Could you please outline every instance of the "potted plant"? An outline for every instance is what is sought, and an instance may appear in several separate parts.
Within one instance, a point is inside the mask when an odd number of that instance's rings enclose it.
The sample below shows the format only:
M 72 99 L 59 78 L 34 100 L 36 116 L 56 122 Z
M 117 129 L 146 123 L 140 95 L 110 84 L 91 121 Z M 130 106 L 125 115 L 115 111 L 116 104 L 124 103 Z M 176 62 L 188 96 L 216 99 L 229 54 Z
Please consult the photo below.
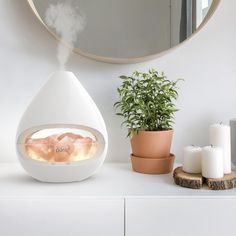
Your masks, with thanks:
M 133 170 L 142 173 L 157 174 L 168 173 L 172 171 L 175 156 L 170 153 L 173 133 L 172 125 L 174 112 L 178 111 L 174 103 L 178 96 L 177 88 L 177 84 L 179 80 L 173 81 L 168 80 L 164 73 L 159 73 L 154 69 L 150 69 L 147 74 L 136 71 L 130 76 L 120 76 L 122 83 L 118 90 L 119 100 L 114 104 L 115 110 L 119 110 L 116 114 L 123 117 L 124 121 L 121 123 L 128 128 L 128 137 L 130 138 L 132 151 L 131 158 Z

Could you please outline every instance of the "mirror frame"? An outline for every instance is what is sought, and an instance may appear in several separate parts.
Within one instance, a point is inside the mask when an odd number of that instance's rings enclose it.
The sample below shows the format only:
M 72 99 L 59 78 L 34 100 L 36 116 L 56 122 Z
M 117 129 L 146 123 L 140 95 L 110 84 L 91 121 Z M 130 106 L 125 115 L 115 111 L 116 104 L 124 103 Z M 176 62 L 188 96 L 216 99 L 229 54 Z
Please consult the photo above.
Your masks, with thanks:
M 165 50 L 161 52 L 153 54 L 147 56 L 130 58 L 117 58 L 100 56 L 86 52 L 85 52 L 78 48 L 74 48 L 72 52 L 78 53 L 78 54 L 87 58 L 102 62 L 116 64 L 130 64 L 143 62 L 155 59 L 164 55 L 174 50 L 178 47 L 179 47 L 188 41 L 193 37 L 204 27 L 214 14 L 217 9 L 218 8 L 221 1 L 222 0 L 213 0 L 213 1 L 209 10 L 203 21 L 194 33 L 186 39 L 177 45 L 171 48 Z M 64 44 L 65 46 L 70 47 L 70 46 L 66 41 L 61 38 L 48 27 L 43 21 L 37 11 L 33 2 L 33 0 L 27 0 L 28 4 L 33 12 L 34 14 L 43 25 L 59 42 Z

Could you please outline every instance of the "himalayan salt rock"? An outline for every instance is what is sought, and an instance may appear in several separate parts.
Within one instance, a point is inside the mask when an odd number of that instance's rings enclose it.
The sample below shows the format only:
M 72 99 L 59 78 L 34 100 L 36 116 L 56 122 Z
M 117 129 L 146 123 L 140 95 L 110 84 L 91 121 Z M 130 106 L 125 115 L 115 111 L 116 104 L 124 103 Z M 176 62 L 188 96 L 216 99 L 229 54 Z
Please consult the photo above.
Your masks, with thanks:
M 38 156 L 38 157 L 48 161 L 52 158 L 54 154 L 54 150 L 53 149 L 54 145 L 51 141 L 49 137 L 45 138 L 37 139 L 32 139 L 30 138 L 26 140 L 26 148 L 27 152 L 33 152 L 34 155 Z
M 92 146 L 92 139 L 88 137 L 84 137 L 86 138 L 81 138 L 77 139 L 74 143 L 75 149 L 75 151 L 74 155 L 85 156 L 87 156 L 88 155 L 90 150 Z
M 91 151 L 93 146 L 93 140 L 88 137 L 84 137 L 80 135 L 67 132 L 62 134 L 55 134 L 44 138 L 36 139 L 28 138 L 25 143 L 26 145 L 26 150 L 29 156 L 33 158 L 31 155 L 38 157 L 35 159 L 39 159 L 41 158 L 46 161 L 61 162 L 66 162 L 73 161 L 81 159 L 87 159 L 88 156 L 91 155 Z M 94 155 L 94 149 L 92 153 Z
M 60 140 L 64 138 L 65 136 L 70 138 L 74 140 L 78 139 L 79 138 L 85 138 L 83 136 L 69 132 L 65 133 L 64 133 L 58 136 L 58 140 Z
M 67 136 L 65 136 L 61 139 L 58 138 L 59 141 L 55 144 L 54 149 L 54 160 L 57 162 L 64 162 L 69 161 L 72 153 L 73 153 L 74 149 L 74 139 Z

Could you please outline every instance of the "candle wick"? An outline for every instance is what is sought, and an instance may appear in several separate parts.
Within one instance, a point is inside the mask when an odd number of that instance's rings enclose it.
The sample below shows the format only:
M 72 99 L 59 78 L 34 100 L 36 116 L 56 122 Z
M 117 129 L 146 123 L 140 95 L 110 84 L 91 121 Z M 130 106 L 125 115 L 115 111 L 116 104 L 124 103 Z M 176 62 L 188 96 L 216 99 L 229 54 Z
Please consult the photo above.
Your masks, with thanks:
M 221 126 L 223 122 L 221 120 L 220 124 Z
M 210 145 L 212 149 L 213 147 L 212 143 L 211 145 Z
M 193 147 L 196 145 L 192 144 L 190 145 Z

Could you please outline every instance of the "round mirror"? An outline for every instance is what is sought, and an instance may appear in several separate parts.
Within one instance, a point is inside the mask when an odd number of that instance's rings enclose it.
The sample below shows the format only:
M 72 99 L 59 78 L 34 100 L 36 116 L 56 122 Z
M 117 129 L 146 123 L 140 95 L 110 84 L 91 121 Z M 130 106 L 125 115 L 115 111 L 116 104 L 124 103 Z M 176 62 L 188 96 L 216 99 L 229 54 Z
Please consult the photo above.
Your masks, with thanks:
M 36 15 L 47 28 L 51 32 L 59 39 L 66 43 L 66 38 L 56 32 L 54 28 L 47 22 L 46 15 L 47 10 L 51 6 L 65 2 L 68 4 L 73 4 L 73 9 L 76 9 L 82 20 L 83 27 L 74 43 L 74 51 L 87 57 L 102 61 L 116 63 L 131 63 L 143 61 L 155 58 L 163 52 L 178 45 L 195 33 L 203 26 L 214 12 L 220 0 L 125 0 L 98 0 L 94 1 L 82 0 L 72 0 L 68 1 L 56 0 L 27 0 Z M 66 21 L 61 19 L 62 24 Z

